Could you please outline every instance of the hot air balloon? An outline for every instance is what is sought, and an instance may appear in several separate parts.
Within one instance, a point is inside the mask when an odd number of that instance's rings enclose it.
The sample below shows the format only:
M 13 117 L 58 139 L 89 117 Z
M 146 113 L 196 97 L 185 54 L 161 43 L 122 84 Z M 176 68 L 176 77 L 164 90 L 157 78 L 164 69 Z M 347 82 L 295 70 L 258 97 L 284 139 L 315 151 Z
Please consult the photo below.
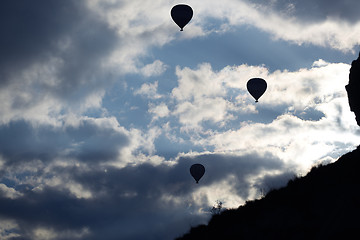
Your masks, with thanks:
M 191 19 L 193 15 L 193 11 L 191 7 L 187 5 L 183 4 L 177 4 L 179 5 L 175 5 L 171 10 L 171 16 L 174 22 L 180 27 L 180 31 L 183 31 L 183 29 Z
M 258 102 L 258 99 L 263 95 L 267 88 L 267 84 L 265 80 L 261 78 L 251 78 L 247 83 L 247 88 L 250 94 L 254 97 L 256 101 L 254 102 Z
M 193 164 L 190 168 L 190 172 L 193 178 L 195 179 L 196 183 L 198 183 L 198 182 L 204 174 L 205 172 L 205 167 L 201 164 Z

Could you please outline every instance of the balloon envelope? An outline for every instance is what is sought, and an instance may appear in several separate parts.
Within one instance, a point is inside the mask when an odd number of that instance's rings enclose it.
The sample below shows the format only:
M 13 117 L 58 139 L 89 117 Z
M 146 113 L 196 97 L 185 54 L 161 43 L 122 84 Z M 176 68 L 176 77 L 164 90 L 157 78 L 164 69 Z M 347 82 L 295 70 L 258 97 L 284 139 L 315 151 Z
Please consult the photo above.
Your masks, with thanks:
M 179 26 L 181 30 L 179 31 L 183 31 L 183 29 L 185 26 L 191 19 L 193 15 L 193 11 L 191 7 L 187 5 L 183 4 L 177 4 L 179 5 L 175 5 L 171 10 L 171 16 L 174 22 Z
M 196 183 L 198 183 L 198 182 L 204 174 L 205 172 L 205 167 L 201 164 L 193 164 L 190 168 L 190 172 L 193 178 L 195 179 Z
M 247 83 L 247 88 L 250 94 L 255 98 L 256 102 L 258 102 L 258 99 L 263 95 L 267 88 L 267 84 L 265 80 L 261 78 L 251 78 Z

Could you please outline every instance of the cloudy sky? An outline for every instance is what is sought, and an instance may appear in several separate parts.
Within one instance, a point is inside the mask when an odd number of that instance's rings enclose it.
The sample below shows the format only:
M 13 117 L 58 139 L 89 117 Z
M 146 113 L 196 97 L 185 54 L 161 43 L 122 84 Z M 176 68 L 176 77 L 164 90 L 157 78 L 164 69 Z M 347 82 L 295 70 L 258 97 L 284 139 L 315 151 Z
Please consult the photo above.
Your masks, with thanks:
M 220 200 L 227 209 L 237 207 L 247 200 L 257 198 L 270 189 L 282 186 L 292 177 L 304 175 L 315 164 L 334 162 L 339 156 L 356 148 L 360 141 L 359 129 L 349 108 L 345 90 L 351 61 L 357 58 L 360 47 L 360 1 L 311 0 L 228 0 L 186 1 L 193 9 L 194 17 L 182 33 L 170 17 L 170 8 L 181 2 L 160 0 L 9 0 L 1 2 L 0 15 L 0 238 L 29 240 L 76 239 L 172 239 L 185 233 L 192 226 L 207 222 L 211 216 L 210 208 Z M 257 104 L 247 91 L 245 82 L 254 77 L 265 78 L 269 88 Z M 189 168 L 194 163 L 203 163 L 207 172 L 197 185 L 190 175 Z

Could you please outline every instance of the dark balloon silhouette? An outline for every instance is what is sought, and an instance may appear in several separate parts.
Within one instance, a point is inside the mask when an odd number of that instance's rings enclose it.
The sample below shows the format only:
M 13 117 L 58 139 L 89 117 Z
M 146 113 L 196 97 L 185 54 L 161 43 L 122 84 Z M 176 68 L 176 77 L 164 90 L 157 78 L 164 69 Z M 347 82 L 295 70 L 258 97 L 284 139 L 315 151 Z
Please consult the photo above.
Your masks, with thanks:
M 177 4 L 179 5 L 175 5 L 171 10 L 171 16 L 174 22 L 180 27 L 180 31 L 183 31 L 183 28 L 188 24 L 191 19 L 193 15 L 193 11 L 191 7 L 187 5 L 183 4 Z
M 205 167 L 201 164 L 193 164 L 190 168 L 190 172 L 193 178 L 195 179 L 196 183 L 198 183 L 200 179 L 201 179 L 205 172 Z
M 350 108 L 351 111 L 355 113 L 357 123 L 360 127 L 360 74 L 360 52 L 359 55 L 358 59 L 353 61 L 351 65 L 349 76 L 349 84 L 345 86 L 348 95 L 348 99 Z
M 254 97 L 256 101 L 254 102 L 258 102 L 258 99 L 263 95 L 267 88 L 267 84 L 265 80 L 261 78 L 251 78 L 247 83 L 247 88 L 250 94 Z

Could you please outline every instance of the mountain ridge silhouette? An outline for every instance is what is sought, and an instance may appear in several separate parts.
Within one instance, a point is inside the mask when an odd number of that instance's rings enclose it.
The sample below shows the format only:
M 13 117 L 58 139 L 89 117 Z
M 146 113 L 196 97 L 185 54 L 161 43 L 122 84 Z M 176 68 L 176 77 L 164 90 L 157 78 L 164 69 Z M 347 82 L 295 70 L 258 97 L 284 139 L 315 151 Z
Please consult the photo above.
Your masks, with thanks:
M 272 190 L 261 199 L 250 201 L 236 209 L 230 209 L 212 217 L 207 225 L 201 225 L 191 228 L 190 232 L 176 239 L 180 240 L 201 239 L 353 239 L 359 235 L 360 211 L 360 180 L 359 176 L 360 162 L 360 145 L 357 149 L 342 156 L 334 163 L 313 167 L 306 176 L 290 180 L 286 187 Z

